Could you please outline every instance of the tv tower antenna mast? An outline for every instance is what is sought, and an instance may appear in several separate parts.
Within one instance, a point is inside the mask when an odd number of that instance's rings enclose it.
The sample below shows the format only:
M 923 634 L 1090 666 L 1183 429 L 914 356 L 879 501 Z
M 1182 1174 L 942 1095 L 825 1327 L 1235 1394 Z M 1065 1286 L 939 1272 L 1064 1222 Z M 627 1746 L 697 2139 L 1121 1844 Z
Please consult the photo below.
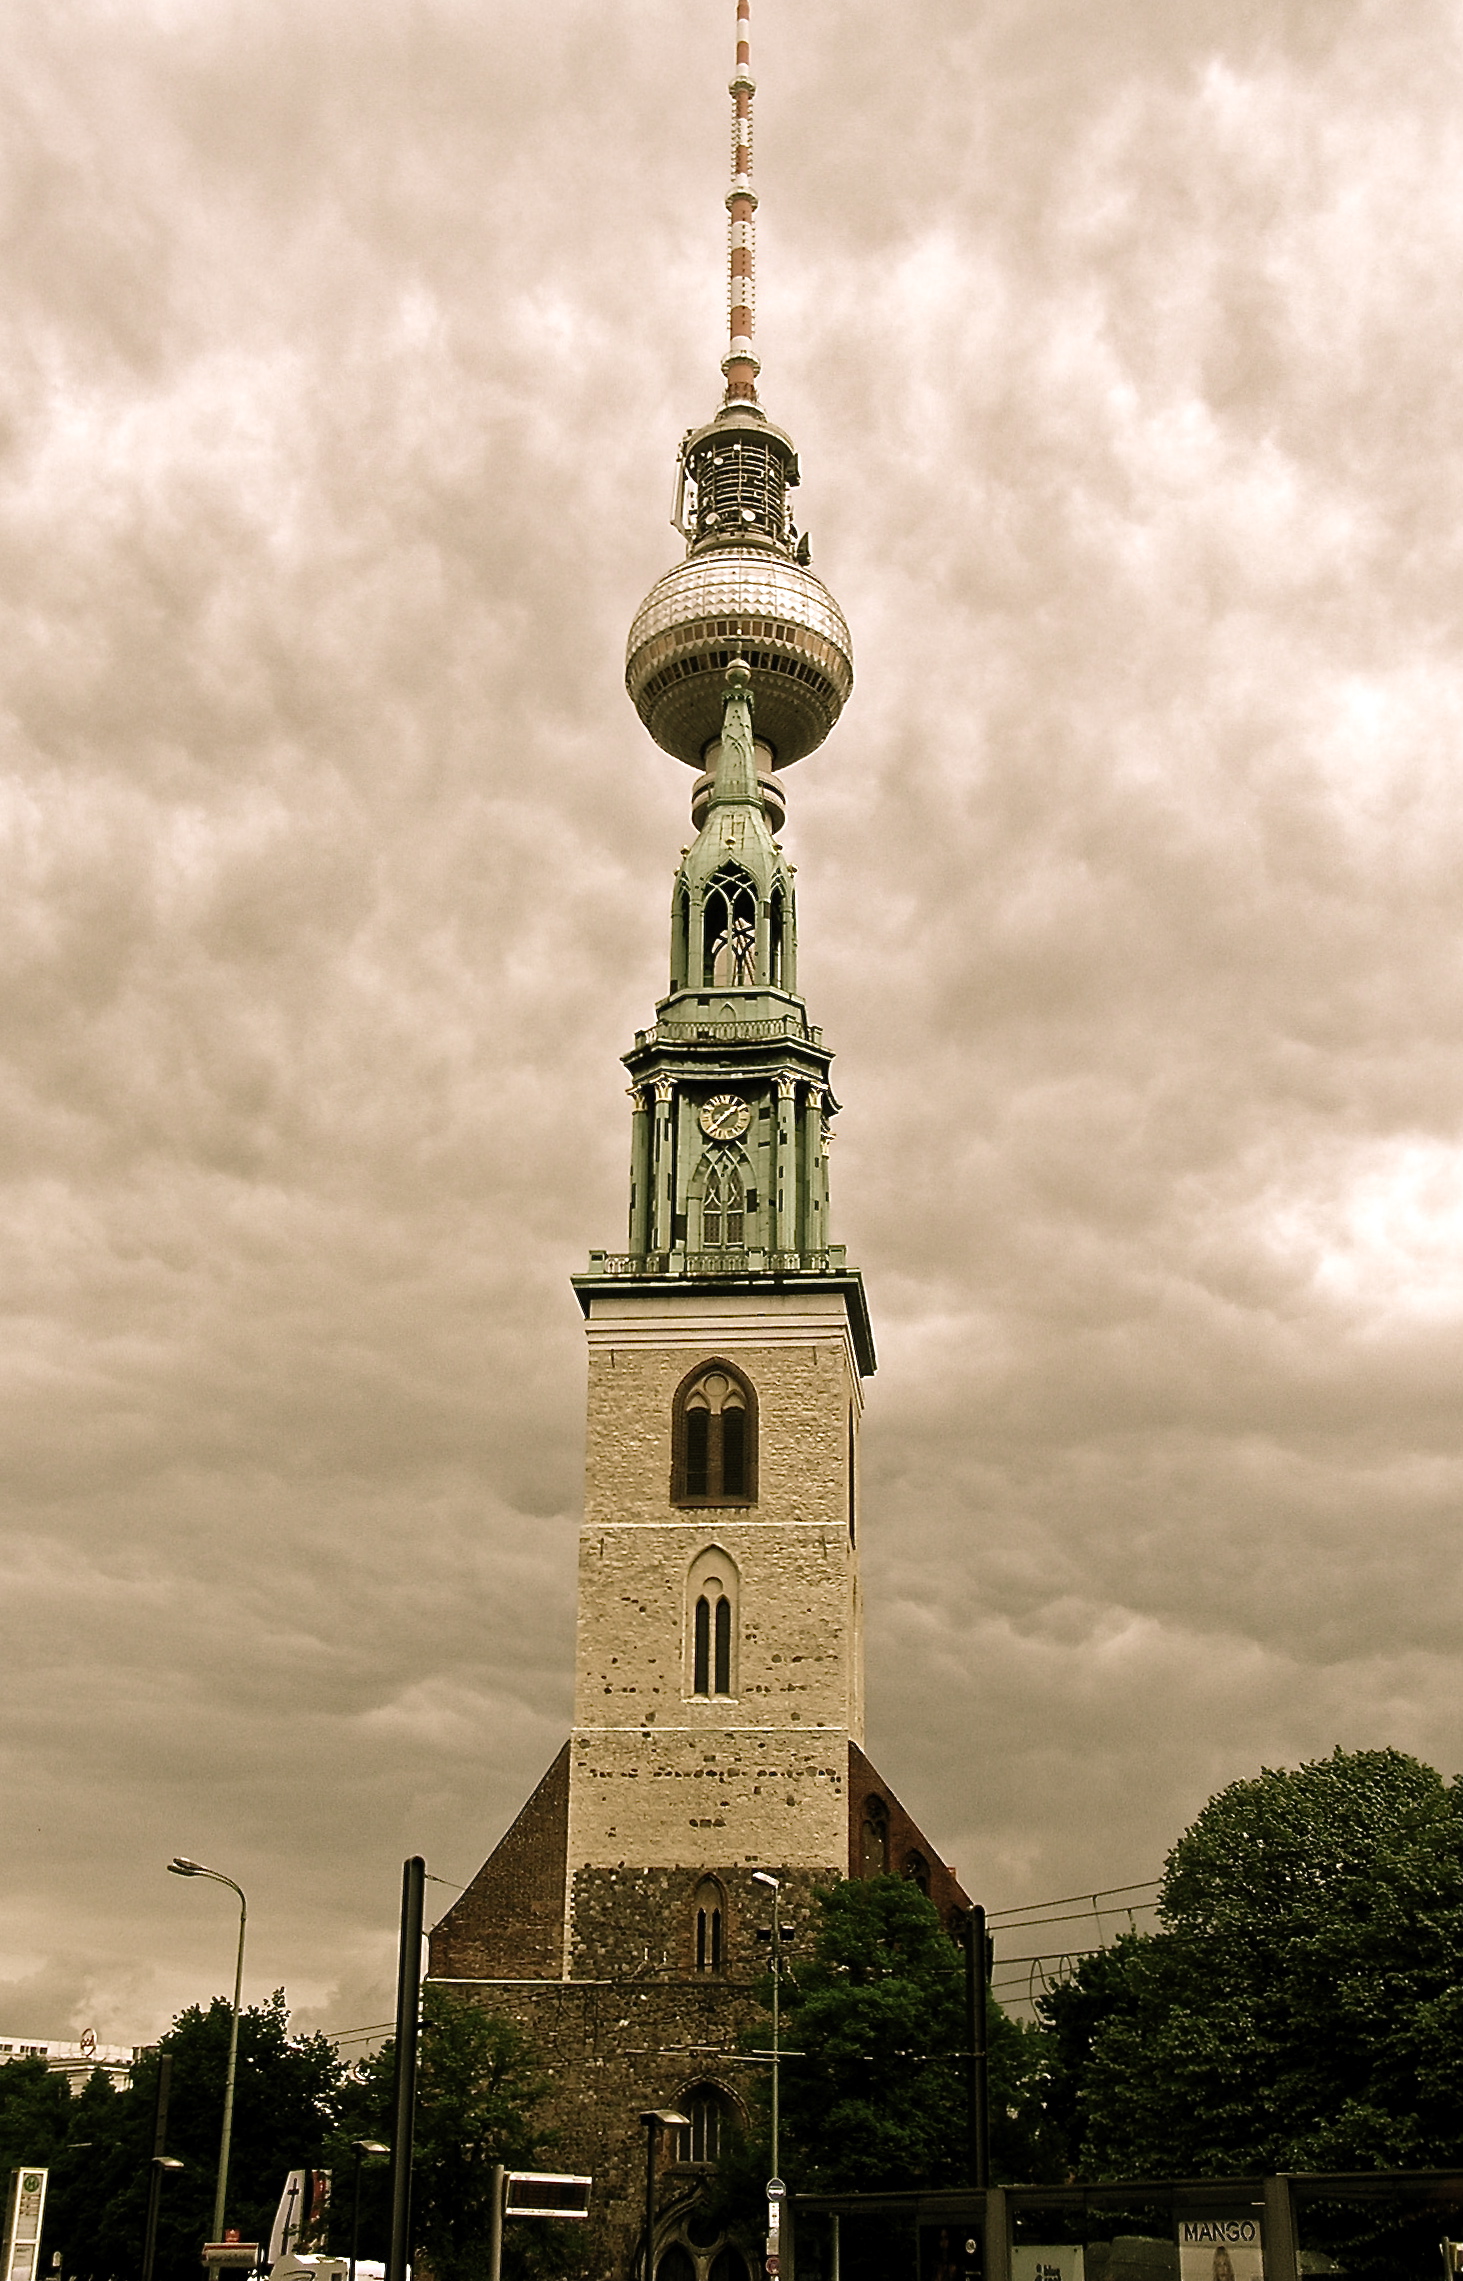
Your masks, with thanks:
M 750 0 L 737 0 L 736 65 L 729 91 L 733 102 L 732 135 L 732 178 L 726 201 L 729 219 L 729 349 L 722 366 L 726 381 L 726 402 L 757 402 L 756 376 L 760 368 L 753 346 L 755 323 L 755 214 L 758 201 L 753 184 L 753 106 L 756 85 L 750 67 Z

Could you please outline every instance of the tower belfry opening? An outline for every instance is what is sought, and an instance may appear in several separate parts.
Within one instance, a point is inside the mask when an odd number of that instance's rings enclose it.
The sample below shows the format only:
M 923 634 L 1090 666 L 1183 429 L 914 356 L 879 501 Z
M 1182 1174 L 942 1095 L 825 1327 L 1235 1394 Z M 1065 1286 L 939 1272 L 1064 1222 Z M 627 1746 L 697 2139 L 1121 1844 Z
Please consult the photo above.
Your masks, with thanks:
M 645 597 L 628 639 L 626 689 L 655 742 L 693 770 L 692 831 L 672 888 L 667 993 L 624 1057 L 631 1103 L 628 1215 L 622 1248 L 595 1251 L 572 1285 L 587 1325 L 589 1392 L 572 1735 L 526 1806 L 432 1936 L 431 1976 L 528 2027 L 553 2079 L 564 2163 L 598 2180 L 585 2272 L 617 2281 L 637 2255 L 647 2281 L 747 2281 L 761 2257 L 751 2239 L 701 2221 L 708 2175 L 744 2121 L 738 2053 L 758 2014 L 766 1910 L 754 1871 L 775 1871 L 791 1909 L 833 1880 L 918 1863 L 920 1883 L 952 1925 L 967 1906 L 958 1883 L 864 1756 L 862 1622 L 855 1519 L 862 1390 L 876 1363 L 863 1282 L 830 1227 L 831 1052 L 798 993 L 796 879 L 782 848 L 786 769 L 825 743 L 853 687 L 851 637 L 788 506 L 801 474 L 792 440 L 768 421 L 757 394 L 750 0 L 736 0 L 726 346 L 720 409 L 681 440 L 674 517 L 686 554 Z M 665 2137 L 666 2188 L 655 2242 L 643 2243 L 643 2111 L 672 2106 L 693 2120 Z

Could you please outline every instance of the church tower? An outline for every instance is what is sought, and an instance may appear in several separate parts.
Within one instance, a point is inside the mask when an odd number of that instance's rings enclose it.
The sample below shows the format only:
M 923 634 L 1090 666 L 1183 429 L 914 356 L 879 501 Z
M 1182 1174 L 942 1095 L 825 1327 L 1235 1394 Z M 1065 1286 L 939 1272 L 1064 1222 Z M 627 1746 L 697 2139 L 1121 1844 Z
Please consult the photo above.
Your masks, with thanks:
M 626 687 L 654 741 L 692 769 L 692 844 L 682 855 L 671 895 L 667 992 L 628 1053 L 631 1137 L 626 1247 L 595 1253 L 573 1282 L 588 1336 L 588 1441 L 579 1569 L 573 1734 L 521 1814 L 431 1938 L 432 1979 L 522 2022 L 552 2075 L 563 2165 L 594 2173 L 596 2212 L 584 2271 L 621 2281 L 635 2256 L 648 2281 L 747 2281 L 753 2245 L 696 2223 L 711 2168 L 746 2109 L 745 2031 L 757 2022 L 768 1907 L 756 1870 L 780 1880 L 785 1918 L 808 1920 L 814 1890 L 847 1876 L 905 1873 L 955 1922 L 966 1897 L 864 1756 L 858 1469 L 863 1390 L 875 1358 L 862 1281 L 829 1232 L 830 1053 L 799 995 L 795 877 L 782 846 L 785 771 L 825 742 L 853 687 L 851 637 L 788 504 L 800 480 L 796 449 L 757 402 L 749 0 L 737 0 L 729 234 L 729 334 L 721 409 L 682 440 L 674 517 L 686 555 L 646 596 L 629 634 Z M 644 2263 L 641 2111 L 673 2105 L 691 2125 L 666 2134 L 656 2241 Z

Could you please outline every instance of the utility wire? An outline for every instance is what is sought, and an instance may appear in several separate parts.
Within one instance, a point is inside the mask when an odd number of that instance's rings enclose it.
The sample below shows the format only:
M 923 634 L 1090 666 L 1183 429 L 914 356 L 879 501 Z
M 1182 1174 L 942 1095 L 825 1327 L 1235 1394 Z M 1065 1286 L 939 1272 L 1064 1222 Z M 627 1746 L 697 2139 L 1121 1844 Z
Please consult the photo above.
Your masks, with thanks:
M 1132 1884 L 1057 1897 L 999 1911 L 989 1911 L 987 1921 L 991 1923 L 1011 1918 L 1029 1916 L 1033 1910 L 1063 1907 L 1080 1902 L 1094 1902 L 1127 1893 L 1156 1890 L 1161 1883 L 1161 1879 L 1151 1879 Z

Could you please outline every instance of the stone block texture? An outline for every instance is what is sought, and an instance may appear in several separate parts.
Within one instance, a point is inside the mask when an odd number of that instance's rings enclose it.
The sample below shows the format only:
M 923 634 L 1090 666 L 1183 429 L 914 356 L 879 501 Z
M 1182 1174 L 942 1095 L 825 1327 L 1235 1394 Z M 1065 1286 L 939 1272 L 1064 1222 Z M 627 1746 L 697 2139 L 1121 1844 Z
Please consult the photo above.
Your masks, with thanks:
M 948 1922 L 966 1902 L 956 1880 L 863 1753 L 856 1477 L 861 1387 L 841 1292 L 800 1292 L 793 1277 L 783 1292 L 592 1293 L 588 1304 L 589 1388 L 585 1510 L 581 1539 L 573 1735 L 518 1818 L 431 1937 L 432 1977 L 524 2026 L 551 2082 L 556 2165 L 595 2177 L 594 2212 L 574 2268 L 593 2281 L 624 2281 L 641 2238 L 646 2110 L 717 2096 L 731 2128 L 748 2103 L 748 2043 L 768 2034 L 758 1995 L 766 1973 L 770 1895 L 752 1879 L 756 1867 L 779 1875 L 793 1961 L 816 1915 L 813 1891 L 847 1875 L 916 1874 Z M 683 1507 L 672 1498 L 672 1421 L 677 1388 L 701 1367 L 728 1362 L 754 1387 L 759 1425 L 755 1499 L 739 1505 Z M 706 2281 L 721 2247 L 688 2223 L 707 2173 L 666 2144 L 656 2252 L 679 2240 Z M 729 1692 L 696 1694 L 694 1602 L 710 1574 L 734 1603 Z M 697 1905 L 717 1909 L 721 1945 L 715 1959 L 697 1951 Z M 757 2270 L 758 2244 L 731 2245 Z

